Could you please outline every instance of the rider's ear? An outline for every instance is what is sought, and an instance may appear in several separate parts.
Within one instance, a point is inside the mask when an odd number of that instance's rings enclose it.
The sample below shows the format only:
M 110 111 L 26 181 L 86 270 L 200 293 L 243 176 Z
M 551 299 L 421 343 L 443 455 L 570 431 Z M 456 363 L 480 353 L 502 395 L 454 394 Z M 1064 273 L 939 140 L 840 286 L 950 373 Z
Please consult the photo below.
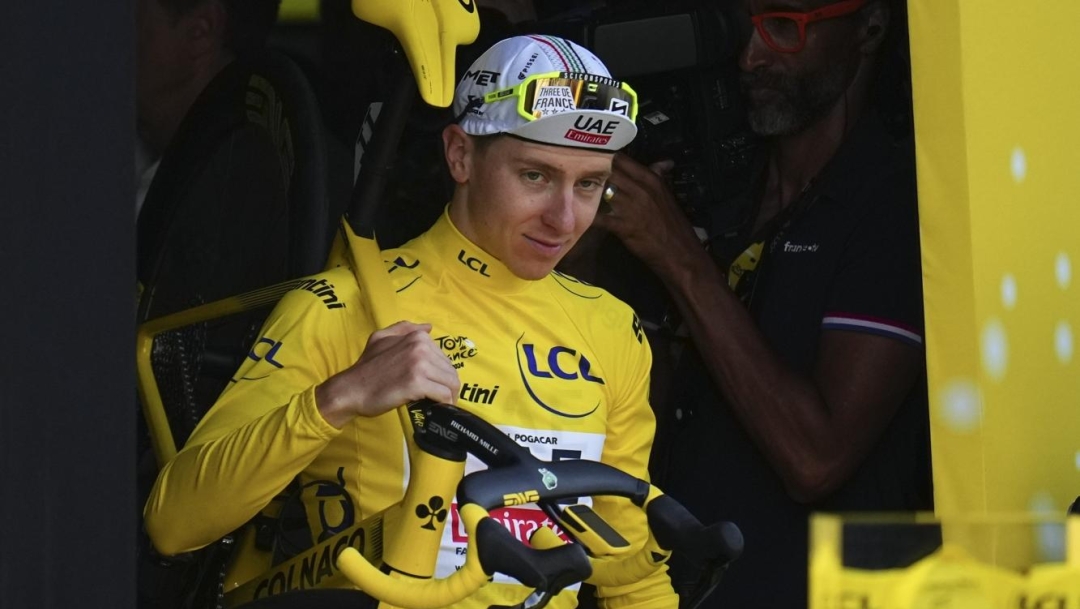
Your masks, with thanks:
M 861 53 L 869 55 L 876 54 L 883 43 L 889 27 L 890 17 L 890 10 L 885 0 L 871 1 L 863 10 L 865 14 L 859 32 L 859 49 Z
M 443 134 L 444 152 L 449 171 L 455 182 L 460 183 L 467 183 L 471 170 L 471 164 L 475 146 L 469 135 L 457 124 L 451 124 L 444 129 Z

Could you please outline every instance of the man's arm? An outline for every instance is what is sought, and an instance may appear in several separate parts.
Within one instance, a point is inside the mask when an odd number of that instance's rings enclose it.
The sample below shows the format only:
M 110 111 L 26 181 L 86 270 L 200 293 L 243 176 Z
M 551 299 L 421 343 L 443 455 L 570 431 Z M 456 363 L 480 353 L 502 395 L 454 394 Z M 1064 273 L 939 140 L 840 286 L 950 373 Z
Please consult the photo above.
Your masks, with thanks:
M 371 334 L 360 360 L 356 364 L 321 383 L 315 388 L 315 399 L 320 413 L 327 422 L 339 429 L 357 416 L 374 417 L 401 405 L 426 398 L 445 404 L 455 404 L 459 388 L 457 372 L 447 358 L 430 337 L 431 325 L 399 322 Z
M 372 334 L 363 315 L 347 318 L 346 309 L 327 310 L 310 294 L 300 289 L 285 296 L 262 330 L 262 337 L 276 345 L 273 357 L 250 358 L 177 456 L 160 472 L 144 511 L 147 531 L 159 551 L 168 555 L 199 549 L 241 526 L 262 509 L 327 447 L 343 426 L 357 416 L 375 416 L 411 399 L 423 397 L 445 400 L 448 393 L 456 394 L 457 373 L 427 335 L 428 326 L 402 322 Z M 414 362 L 404 373 L 400 362 Z M 370 333 L 365 348 L 360 345 Z
M 655 429 L 655 418 L 649 403 L 650 373 L 652 361 L 651 349 L 645 336 L 634 331 L 636 317 L 626 306 L 625 323 L 618 324 L 612 357 L 615 373 L 609 379 L 615 392 L 608 410 L 604 446 L 601 461 L 643 480 L 649 480 L 648 465 Z M 675 609 L 678 605 L 678 598 L 673 589 L 665 567 L 641 581 L 623 586 L 607 587 L 601 586 L 597 588 L 598 604 L 602 609 Z M 635 551 L 642 548 L 648 536 L 648 525 L 645 513 L 625 499 L 598 497 L 593 501 L 596 512 L 633 545 Z
M 813 378 L 794 373 L 767 344 L 749 314 L 728 287 L 725 278 L 701 246 L 691 226 L 658 175 L 620 154 L 616 160 L 614 181 L 620 189 L 609 214 L 598 218 L 598 225 L 613 232 L 663 280 L 680 311 L 714 383 L 720 388 L 738 419 L 784 481 L 791 497 L 807 503 L 828 495 L 848 479 L 881 434 L 920 374 L 921 350 L 890 338 L 845 331 L 823 331 Z

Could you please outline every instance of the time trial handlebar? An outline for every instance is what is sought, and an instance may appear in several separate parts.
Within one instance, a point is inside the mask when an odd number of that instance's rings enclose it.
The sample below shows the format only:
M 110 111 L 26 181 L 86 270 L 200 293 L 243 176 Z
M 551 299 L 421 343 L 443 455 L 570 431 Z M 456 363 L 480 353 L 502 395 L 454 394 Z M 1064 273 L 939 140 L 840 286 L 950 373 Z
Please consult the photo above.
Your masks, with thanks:
M 445 579 L 417 579 L 381 571 L 349 547 L 338 556 L 339 569 L 359 588 L 379 600 L 405 609 L 433 609 L 463 600 L 481 588 L 495 572 L 506 574 L 539 593 L 530 597 L 529 609 L 538 609 L 563 588 L 582 581 L 604 586 L 625 584 L 645 578 L 663 566 L 675 550 L 718 572 L 741 553 L 744 540 L 735 524 L 723 522 L 706 527 L 674 499 L 663 494 L 657 487 L 608 465 L 588 460 L 542 461 L 486 421 L 453 406 L 423 400 L 409 406 L 415 443 L 426 452 L 456 459 L 465 451 L 483 461 L 489 468 L 463 476 L 457 487 L 459 511 L 469 539 L 464 566 Z M 619 548 L 629 549 L 629 544 L 595 512 L 583 505 L 563 507 L 558 500 L 576 497 L 606 495 L 623 496 L 645 511 L 650 536 L 642 548 L 625 557 Z M 540 527 L 527 547 L 487 514 L 489 509 L 535 502 L 577 543 L 565 543 L 550 528 Z

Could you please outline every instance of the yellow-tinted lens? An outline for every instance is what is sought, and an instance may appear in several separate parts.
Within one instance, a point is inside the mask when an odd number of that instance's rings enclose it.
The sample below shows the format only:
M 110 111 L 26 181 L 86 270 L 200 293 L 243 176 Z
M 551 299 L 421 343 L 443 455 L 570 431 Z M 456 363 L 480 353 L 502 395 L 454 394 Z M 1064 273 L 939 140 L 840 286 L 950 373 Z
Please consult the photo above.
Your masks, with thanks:
M 575 78 L 561 77 L 538 77 L 528 82 L 523 95 L 519 98 L 519 111 L 525 116 L 535 119 L 572 110 L 599 110 L 622 114 L 632 120 L 636 119 L 636 96 L 633 91 L 624 85 L 617 86 Z

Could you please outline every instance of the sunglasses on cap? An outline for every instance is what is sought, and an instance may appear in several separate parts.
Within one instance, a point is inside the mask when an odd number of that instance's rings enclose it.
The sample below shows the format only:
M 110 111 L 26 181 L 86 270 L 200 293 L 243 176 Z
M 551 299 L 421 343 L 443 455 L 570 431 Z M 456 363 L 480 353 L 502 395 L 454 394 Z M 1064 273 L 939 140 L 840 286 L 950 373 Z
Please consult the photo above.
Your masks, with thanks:
M 605 77 L 581 73 L 551 72 L 532 76 L 513 87 L 487 93 L 483 99 L 484 104 L 516 99 L 518 115 L 530 121 L 565 112 L 585 110 L 597 110 L 625 116 L 632 121 L 636 119 L 638 107 L 636 92 L 625 83 Z

